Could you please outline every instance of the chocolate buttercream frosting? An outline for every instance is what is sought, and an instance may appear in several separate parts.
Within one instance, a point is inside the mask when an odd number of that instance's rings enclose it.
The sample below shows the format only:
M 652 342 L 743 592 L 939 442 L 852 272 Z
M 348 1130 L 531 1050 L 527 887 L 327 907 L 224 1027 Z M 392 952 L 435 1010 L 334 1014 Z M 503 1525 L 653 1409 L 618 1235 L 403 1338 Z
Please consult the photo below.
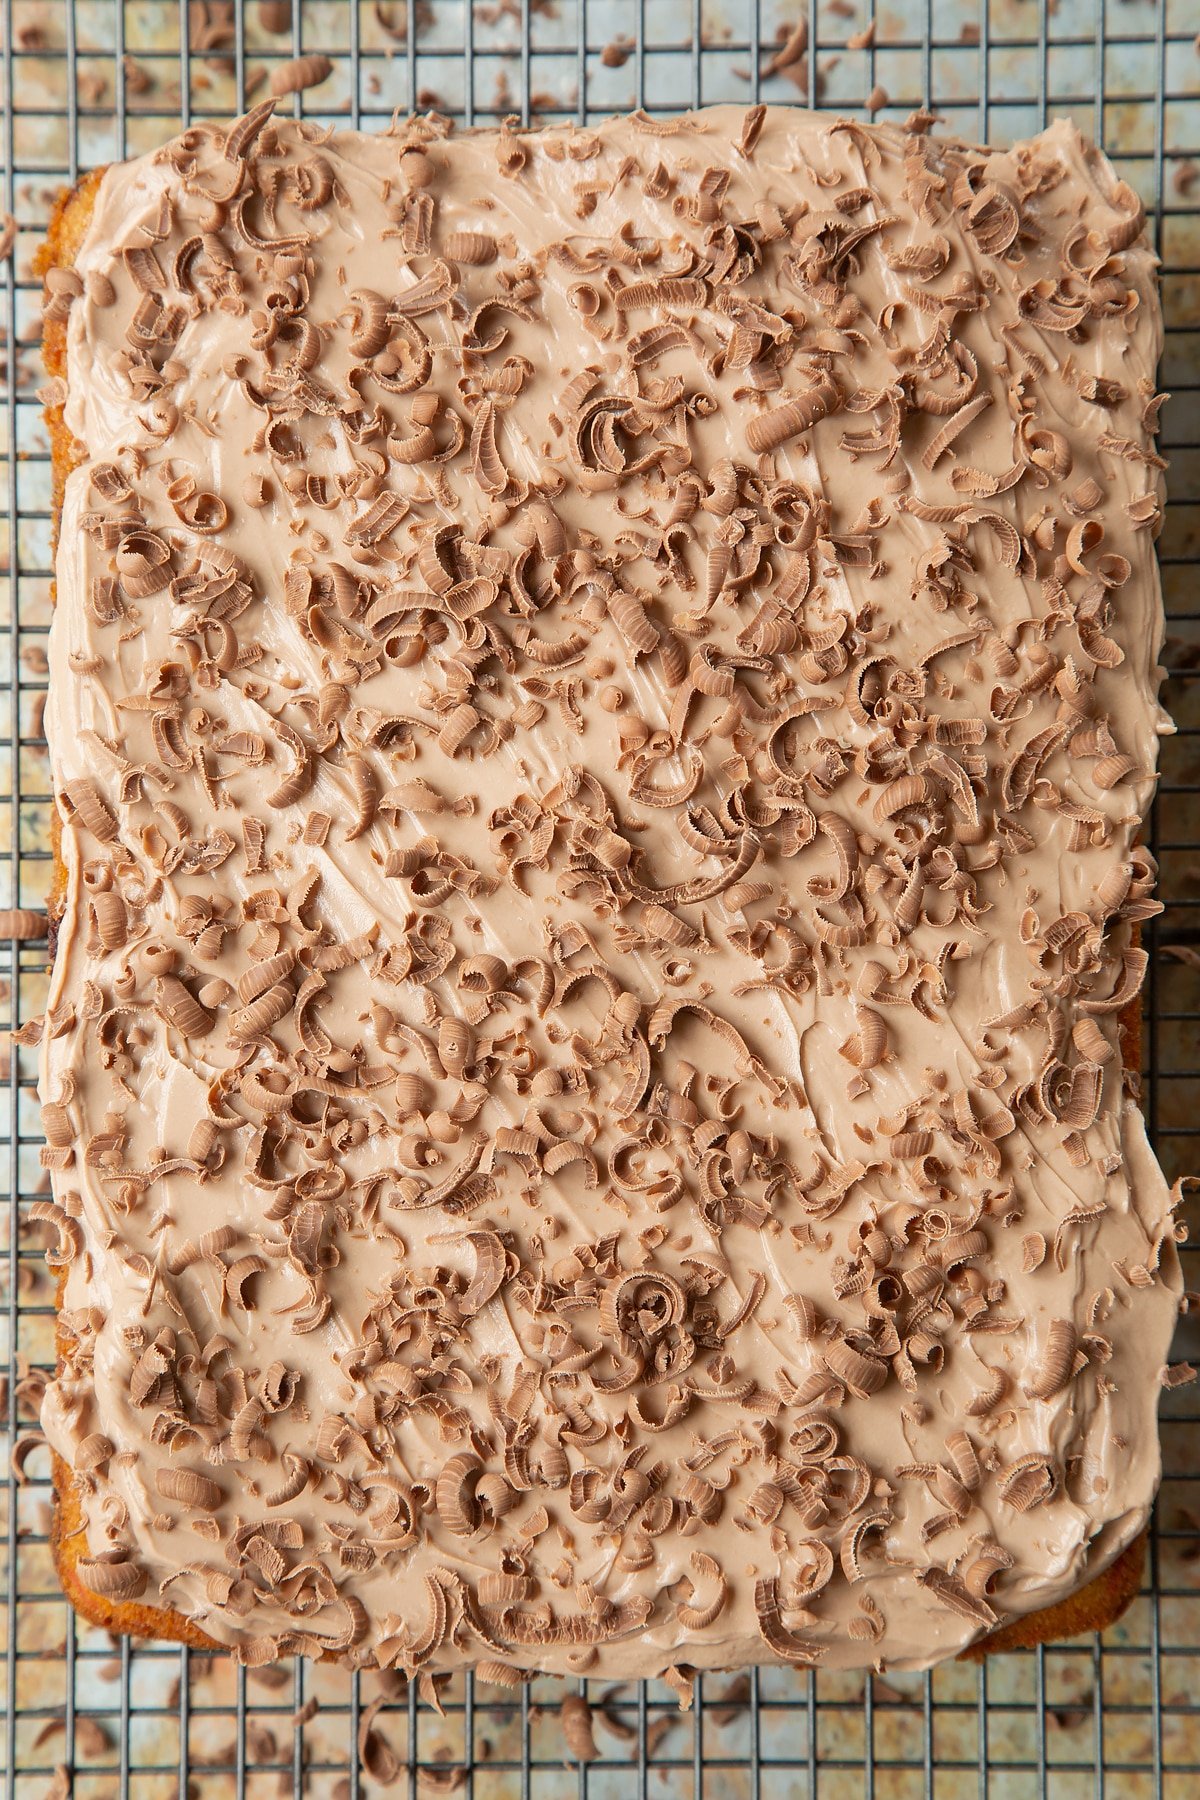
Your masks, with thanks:
M 543 131 L 459 133 L 429 118 L 371 137 L 272 118 L 270 103 L 106 173 L 75 272 L 50 298 L 70 318 L 66 421 L 79 446 L 62 513 L 48 717 L 68 888 L 40 1054 L 63 1344 L 44 1419 L 81 1500 L 86 1587 L 181 1612 L 247 1662 L 301 1649 L 404 1670 L 639 1674 L 757 1662 L 921 1667 L 1080 1586 L 1139 1531 L 1159 1476 L 1156 1411 L 1180 1290 L 1170 1192 L 1150 1152 L 1117 1037 L 1145 967 L 1135 927 L 1157 909 L 1139 827 L 1155 781 L 1162 612 L 1153 549 L 1162 501 L 1154 266 L 1136 197 L 1065 123 L 1002 154 L 929 133 L 761 107 Z

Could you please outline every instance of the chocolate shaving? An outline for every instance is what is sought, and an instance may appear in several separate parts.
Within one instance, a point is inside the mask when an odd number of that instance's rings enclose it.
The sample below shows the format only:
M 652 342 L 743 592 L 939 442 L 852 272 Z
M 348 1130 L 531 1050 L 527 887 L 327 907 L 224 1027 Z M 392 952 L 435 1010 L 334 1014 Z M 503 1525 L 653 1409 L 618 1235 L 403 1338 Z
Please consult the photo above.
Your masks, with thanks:
M 746 439 L 749 449 L 756 454 L 771 452 L 791 439 L 808 431 L 818 422 L 836 412 L 843 405 L 844 396 L 836 381 L 831 376 L 819 382 L 802 395 L 797 396 L 783 405 L 752 419 L 746 427 Z
M 788 1631 L 783 1623 L 778 1578 L 759 1578 L 755 1584 L 754 1602 L 759 1633 L 776 1656 L 791 1664 L 812 1667 L 820 1661 L 824 1653 L 824 1646 L 813 1640 L 803 1638 Z

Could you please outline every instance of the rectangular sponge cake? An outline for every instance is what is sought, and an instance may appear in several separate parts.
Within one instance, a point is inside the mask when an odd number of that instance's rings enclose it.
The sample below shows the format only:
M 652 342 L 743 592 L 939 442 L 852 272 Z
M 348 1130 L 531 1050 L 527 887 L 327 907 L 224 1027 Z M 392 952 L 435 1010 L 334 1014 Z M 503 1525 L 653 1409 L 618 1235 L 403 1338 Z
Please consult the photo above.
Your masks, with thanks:
M 250 1663 L 297 1650 L 404 1670 L 647 1676 L 756 1662 L 915 1668 L 968 1649 L 1107 1623 L 1128 1596 L 1160 1465 L 1155 1413 L 1181 1290 L 1171 1202 L 1123 1069 L 1155 871 L 1138 838 L 1155 779 L 1162 610 L 1153 546 L 1162 500 L 1154 375 L 1162 330 L 1139 202 L 1067 124 L 1006 151 L 779 107 L 462 135 L 434 117 L 370 137 L 272 117 L 270 103 L 89 180 L 59 210 L 47 266 L 50 415 L 61 504 L 49 711 L 63 887 L 40 1076 L 60 1280 L 59 1363 L 43 1415 L 56 1458 L 59 1569 L 75 1603 L 110 1627 L 222 1645 Z

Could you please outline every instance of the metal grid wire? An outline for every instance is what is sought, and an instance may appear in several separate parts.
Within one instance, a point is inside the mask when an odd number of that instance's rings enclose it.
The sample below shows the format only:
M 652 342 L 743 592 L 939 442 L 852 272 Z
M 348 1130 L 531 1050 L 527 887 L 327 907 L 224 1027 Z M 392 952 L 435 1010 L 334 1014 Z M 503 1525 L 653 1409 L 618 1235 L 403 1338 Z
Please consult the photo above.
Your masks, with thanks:
M 290 11 L 255 0 L 1 0 L 0 206 L 17 228 L 0 276 L 0 905 L 41 907 L 48 884 L 49 775 L 41 728 L 51 581 L 49 456 L 37 395 L 39 290 L 30 265 L 57 191 L 92 165 L 155 146 L 192 118 L 240 113 L 278 59 L 323 50 L 336 65 L 329 80 L 293 103 L 314 117 L 382 129 L 395 109 L 440 107 L 468 125 L 503 117 L 589 119 L 636 104 L 658 112 L 720 100 L 776 99 L 891 118 L 932 103 L 953 129 L 1003 142 L 1067 113 L 1103 144 L 1144 198 L 1163 264 L 1171 501 L 1161 547 L 1169 620 L 1167 700 L 1180 729 L 1165 745 L 1151 844 L 1160 861 L 1165 914 L 1149 927 L 1143 1101 L 1169 1176 L 1197 1164 L 1200 986 L 1200 366 L 1200 56 L 1197 0 L 596 0 L 297 0 Z M 87 1800 L 323 1795 L 346 1800 L 389 1786 L 401 1794 L 611 1800 L 626 1796 L 885 1796 L 1192 1797 L 1200 1790 L 1200 1419 L 1193 1387 L 1164 1400 L 1165 1480 L 1154 1524 L 1145 1590 L 1121 1624 L 1101 1636 L 918 1676 L 805 1675 L 776 1670 L 698 1679 L 690 1713 L 665 1686 L 580 1682 L 594 1709 L 597 1761 L 571 1764 L 560 1733 L 560 1684 L 544 1680 L 517 1694 L 455 1679 L 436 1713 L 395 1677 L 355 1676 L 300 1661 L 253 1672 L 183 1648 L 116 1641 L 79 1621 L 59 1593 L 49 1552 L 49 1468 L 36 1441 L 0 1483 L 0 1610 L 5 1614 L 3 1766 L 7 1796 Z M 53 1359 L 53 1297 L 27 1207 L 43 1188 L 32 1061 L 3 1044 L 0 1131 L 12 1201 L 0 1217 L 0 1328 L 7 1336 L 0 1408 L 11 1446 L 35 1435 L 39 1390 Z M 0 1025 L 40 1011 L 46 984 L 44 941 L 0 944 Z M 1194 1253 L 1184 1252 L 1189 1287 L 1199 1287 Z

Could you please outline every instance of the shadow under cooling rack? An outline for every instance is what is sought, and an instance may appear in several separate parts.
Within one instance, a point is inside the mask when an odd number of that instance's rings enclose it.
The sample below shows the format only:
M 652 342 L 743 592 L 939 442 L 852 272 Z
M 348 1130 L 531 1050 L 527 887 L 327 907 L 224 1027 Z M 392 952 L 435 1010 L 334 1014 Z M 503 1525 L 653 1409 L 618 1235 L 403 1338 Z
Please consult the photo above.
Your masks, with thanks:
M 41 730 L 51 578 L 49 453 L 37 398 L 39 293 L 31 262 L 58 190 L 92 165 L 157 145 L 195 116 L 233 116 L 264 88 L 272 65 L 304 51 L 327 52 L 334 73 L 294 104 L 316 118 L 382 129 L 396 109 L 440 107 L 470 125 L 504 117 L 588 119 L 636 105 L 662 112 L 693 104 L 766 98 L 885 118 L 931 103 L 953 130 L 1003 142 L 1067 113 L 1100 141 L 1145 200 L 1163 263 L 1171 502 L 1161 548 L 1169 621 L 1165 699 L 1180 729 L 1165 745 L 1153 836 L 1167 910 L 1150 928 L 1144 1103 L 1169 1176 L 1200 1165 L 1200 600 L 1200 61 L 1194 0 L 925 0 L 694 4 L 687 0 L 417 0 L 331 0 L 295 6 L 280 32 L 269 4 L 3 0 L 0 208 L 15 220 L 13 248 L 0 267 L 0 905 L 40 907 L 47 893 L 49 776 Z M 0 1751 L 7 1793 L 22 1800 L 312 1795 L 344 1800 L 376 1790 L 514 1800 L 852 1796 L 1192 1798 L 1200 1789 L 1200 1442 L 1193 1388 L 1165 1397 L 1165 1472 L 1143 1593 L 1121 1623 L 1101 1637 L 918 1676 L 801 1676 L 778 1670 L 698 1679 L 690 1713 L 665 1686 L 580 1682 L 592 1706 L 597 1760 L 572 1764 L 562 1741 L 561 1684 L 543 1680 L 516 1694 L 455 1679 L 436 1712 L 398 1680 L 293 1663 L 250 1672 L 171 1646 L 134 1647 L 79 1624 L 58 1591 L 49 1551 L 50 1489 L 43 1451 L 1 1485 L 6 1721 Z M 32 1064 L 5 1043 L 0 1136 L 7 1153 L 4 1410 L 10 1445 L 33 1429 L 43 1374 L 53 1363 L 53 1295 L 26 1210 L 42 1178 Z M 0 944 L 0 1015 L 16 1024 L 42 1008 L 45 945 Z M 1194 1252 L 1185 1252 L 1188 1287 L 1199 1288 Z

